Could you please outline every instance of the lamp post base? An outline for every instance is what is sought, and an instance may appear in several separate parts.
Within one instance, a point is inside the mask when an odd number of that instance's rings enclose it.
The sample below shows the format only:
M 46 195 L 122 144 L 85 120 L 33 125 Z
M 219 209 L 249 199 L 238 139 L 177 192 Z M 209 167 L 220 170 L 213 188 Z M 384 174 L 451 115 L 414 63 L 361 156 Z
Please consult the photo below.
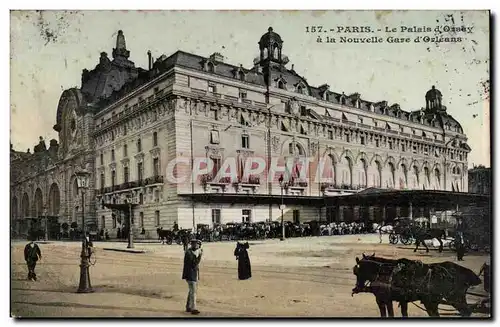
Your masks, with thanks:
M 90 257 L 88 253 L 88 250 L 86 246 L 86 240 L 83 240 L 82 244 L 82 248 L 80 268 L 80 278 L 79 289 L 78 287 L 77 293 L 92 293 L 93 291 L 91 284 L 89 271 L 90 263 Z
M 91 286 L 89 271 L 89 265 L 88 261 L 86 260 L 82 260 L 82 262 L 80 266 L 80 284 L 77 293 L 90 293 L 94 292 L 94 291 Z
M 280 237 L 280 241 L 284 241 L 286 239 L 282 237 L 281 239 Z

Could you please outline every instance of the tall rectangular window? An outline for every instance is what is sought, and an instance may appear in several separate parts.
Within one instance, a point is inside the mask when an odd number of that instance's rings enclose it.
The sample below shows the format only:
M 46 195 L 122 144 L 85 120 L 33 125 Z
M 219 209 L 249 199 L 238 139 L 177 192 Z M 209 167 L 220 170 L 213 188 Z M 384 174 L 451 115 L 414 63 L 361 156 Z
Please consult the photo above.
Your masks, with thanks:
M 158 136 L 157 132 L 154 132 L 153 135 L 153 145 L 154 147 L 158 146 Z
M 333 138 L 333 132 L 334 131 L 330 130 L 328 132 L 328 138 L 332 140 Z
M 105 227 L 105 218 L 104 214 L 101 218 L 101 228 L 104 229 Z
M 361 145 L 365 145 L 365 136 L 360 136 L 360 141 Z
M 137 142 L 137 152 L 141 152 L 142 150 L 142 146 L 141 139 L 138 139 Z
M 112 181 L 112 186 L 113 188 L 116 184 L 116 172 L 114 169 L 111 173 Z
M 101 188 L 104 188 L 105 186 L 105 177 L 104 173 L 101 173 L 100 178 L 100 182 Z
M 158 211 L 155 211 L 155 224 L 156 226 L 160 226 L 160 211 L 156 210 Z
M 111 151 L 111 161 L 114 162 L 115 160 L 115 152 L 113 148 Z
M 241 147 L 244 149 L 248 149 L 250 148 L 249 143 L 249 135 L 242 135 L 241 138 Z
M 103 165 L 104 163 L 103 157 L 103 153 L 101 153 L 100 156 L 100 164 Z
M 138 180 L 142 180 L 143 178 L 143 163 L 141 162 L 140 161 L 137 165 L 137 172 Z
M 251 210 L 247 209 L 243 209 L 242 212 L 242 222 L 246 223 L 250 223 L 251 221 Z
M 129 167 L 124 167 L 123 169 L 124 173 L 123 178 L 124 176 L 124 183 L 130 182 L 129 181 Z
M 140 212 L 139 217 L 139 227 L 144 227 L 144 213 L 142 212 Z
M 219 132 L 216 130 L 212 130 L 210 134 L 210 143 L 213 144 L 219 144 Z
M 127 144 L 124 144 L 123 149 L 123 156 L 126 157 L 128 156 L 128 148 Z
M 154 176 L 158 176 L 160 175 L 160 171 L 159 158 L 154 158 L 153 161 L 153 172 Z
M 212 223 L 215 224 L 220 224 L 221 222 L 221 210 L 219 209 L 212 209 L 212 215 L 211 213 L 212 219 Z
M 116 215 L 114 214 L 112 214 L 112 227 L 113 229 L 117 228 L 117 222 Z
M 214 177 L 215 177 L 221 168 L 221 159 L 219 158 L 211 158 L 211 159 L 213 162 L 213 168 L 212 173 Z

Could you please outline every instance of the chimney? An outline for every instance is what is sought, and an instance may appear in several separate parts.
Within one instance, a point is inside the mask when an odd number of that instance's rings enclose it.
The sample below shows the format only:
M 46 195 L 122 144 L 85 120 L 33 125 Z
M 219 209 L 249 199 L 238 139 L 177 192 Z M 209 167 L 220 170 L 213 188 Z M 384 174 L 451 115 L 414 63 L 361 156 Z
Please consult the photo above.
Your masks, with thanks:
M 216 52 L 214 53 L 210 56 L 211 61 L 212 60 L 213 61 L 220 62 L 224 62 L 224 58 L 220 53 Z
M 149 49 L 147 53 L 148 57 L 148 70 L 151 70 L 152 68 L 152 55 L 150 50 Z

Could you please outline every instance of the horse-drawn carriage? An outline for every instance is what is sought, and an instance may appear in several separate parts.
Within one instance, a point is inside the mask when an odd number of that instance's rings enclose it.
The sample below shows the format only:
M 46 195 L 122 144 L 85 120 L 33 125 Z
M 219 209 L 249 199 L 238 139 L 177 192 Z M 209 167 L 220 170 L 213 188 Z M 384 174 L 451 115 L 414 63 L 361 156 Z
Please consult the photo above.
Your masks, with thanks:
M 411 218 L 394 218 L 394 227 L 392 233 L 389 234 L 389 240 L 391 244 L 396 244 L 400 241 L 403 245 L 411 245 L 414 239 L 412 229 L 413 224 Z

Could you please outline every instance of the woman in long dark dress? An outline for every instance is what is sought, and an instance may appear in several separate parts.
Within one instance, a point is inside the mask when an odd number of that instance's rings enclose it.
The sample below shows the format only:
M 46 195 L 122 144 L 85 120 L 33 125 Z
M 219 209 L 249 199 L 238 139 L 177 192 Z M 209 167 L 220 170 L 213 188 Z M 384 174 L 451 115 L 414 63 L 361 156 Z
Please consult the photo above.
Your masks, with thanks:
M 249 246 L 248 242 L 247 242 L 243 244 L 238 242 L 235 249 L 234 254 L 236 256 L 236 260 L 238 260 L 238 278 L 241 280 L 245 280 L 251 278 L 251 266 L 249 256 L 247 250 Z

